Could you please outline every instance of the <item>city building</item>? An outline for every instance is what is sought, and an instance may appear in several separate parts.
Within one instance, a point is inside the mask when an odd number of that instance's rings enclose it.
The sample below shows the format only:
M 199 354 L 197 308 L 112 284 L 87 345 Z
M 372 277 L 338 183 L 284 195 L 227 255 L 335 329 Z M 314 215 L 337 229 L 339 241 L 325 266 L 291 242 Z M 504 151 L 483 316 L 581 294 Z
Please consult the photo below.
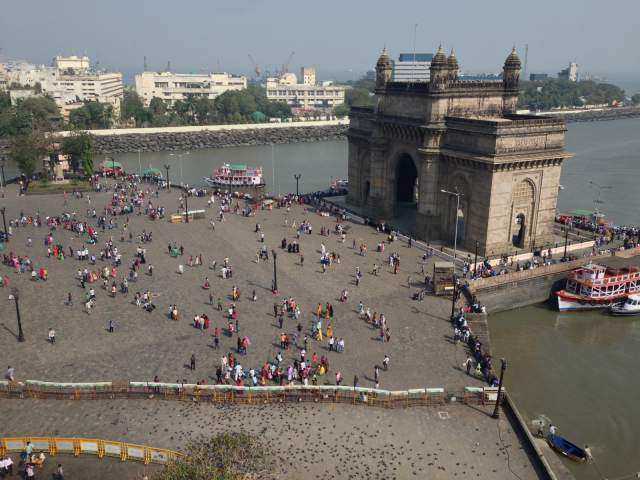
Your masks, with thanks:
M 43 94 L 50 96 L 56 103 L 61 110 L 63 117 L 67 119 L 71 111 L 82 106 L 86 101 L 95 101 L 113 106 L 114 117 L 118 118 L 120 109 L 120 102 L 123 97 L 123 82 L 121 73 L 100 72 L 92 70 L 88 57 L 69 56 L 71 57 L 56 56 L 53 61 L 53 66 L 35 65 L 24 62 L 13 63 L 5 65 L 5 78 L 8 89 L 14 82 L 22 87 L 34 88 L 39 84 Z M 12 95 L 16 98 L 29 95 L 23 91 Z
M 316 75 L 315 68 L 313 67 L 301 67 L 301 73 L 302 83 L 305 85 L 315 85 L 316 83 Z
M 302 67 L 301 74 L 302 83 L 297 83 L 297 78 L 295 74 L 291 73 L 286 73 L 278 77 L 273 77 L 267 78 L 266 85 L 266 92 L 267 98 L 271 101 L 278 101 L 285 102 L 292 107 L 304 110 L 329 110 L 336 106 L 344 103 L 345 93 L 345 87 L 335 85 L 330 81 L 317 82 L 315 69 L 312 67 Z
M 74 55 L 66 57 L 62 56 L 57 56 L 54 58 L 53 65 L 57 70 L 61 72 L 65 72 L 70 74 L 77 73 L 75 74 L 85 73 L 90 70 L 90 60 L 88 56 L 79 57 Z
M 485 256 L 554 244 L 554 224 L 562 161 L 572 155 L 564 150 L 566 126 L 562 118 L 517 114 L 521 62 L 514 48 L 505 61 L 501 80 L 460 80 L 458 60 L 453 53 L 447 58 L 440 47 L 430 63 L 430 82 L 407 83 L 393 81 L 393 63 L 385 48 L 376 65 L 376 82 L 374 107 L 351 107 L 348 136 L 348 204 L 373 222 L 383 221 L 388 225 L 401 225 L 404 232 L 428 241 L 445 240 L 453 243 L 455 237 L 458 247 Z
M 548 74 L 544 73 L 531 73 L 529 77 L 530 77 L 529 80 L 532 81 L 543 81 L 548 79 Z
M 234 75 L 225 72 L 221 73 L 195 74 L 185 74 L 169 72 L 144 72 L 135 76 L 135 89 L 144 102 L 145 106 L 149 105 L 152 98 L 156 97 L 162 99 L 168 106 L 172 106 L 177 100 L 183 100 L 190 96 L 201 97 L 213 99 L 225 92 L 231 90 L 242 90 L 247 88 L 247 77 Z
M 393 81 L 398 82 L 429 82 L 430 65 L 434 54 L 431 53 L 400 53 L 398 61 L 393 63 Z
M 567 81 L 576 82 L 578 79 L 578 64 L 574 62 L 571 62 L 568 67 L 558 72 L 558 79 Z

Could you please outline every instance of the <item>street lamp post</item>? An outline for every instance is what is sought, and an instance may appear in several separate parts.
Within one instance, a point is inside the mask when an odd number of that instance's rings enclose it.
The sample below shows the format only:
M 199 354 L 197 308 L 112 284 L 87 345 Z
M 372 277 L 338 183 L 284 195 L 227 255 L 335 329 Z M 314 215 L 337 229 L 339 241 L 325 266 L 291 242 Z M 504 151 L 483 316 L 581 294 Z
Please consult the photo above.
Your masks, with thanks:
M 18 326 L 18 342 L 24 342 L 25 340 L 22 328 L 20 312 L 19 307 L 19 293 L 18 288 L 14 287 L 10 296 L 9 295 L 9 300 L 14 300 L 16 309 L 17 320 Z
M 567 225 L 565 225 L 565 236 L 564 249 L 563 260 L 566 260 L 567 258 L 567 252 L 568 240 L 568 236 L 569 230 Z
M 185 223 L 189 223 L 188 197 L 188 193 L 186 190 L 182 190 L 184 191 L 185 205 Z
M 2 156 L 0 164 L 1 174 L 1 178 L 2 182 L 1 184 L 2 188 L 5 188 L 6 186 L 6 181 L 5 174 L 4 170 L 6 161 L 6 156 Z
M 499 413 L 499 407 L 500 407 L 503 384 L 504 373 L 507 367 L 506 359 L 502 358 L 501 361 L 501 370 L 500 375 L 497 395 L 495 407 L 494 411 L 492 415 L 493 418 L 498 419 L 500 414 Z
M 296 196 L 299 196 L 299 181 L 301 177 L 301 174 L 297 173 L 299 174 L 294 174 L 294 177 L 296 181 Z
M 479 242 L 477 239 L 475 242 L 475 249 L 474 268 L 474 272 L 473 274 L 474 278 L 476 277 L 477 273 L 477 264 L 478 252 Z
M 458 215 L 460 203 L 460 198 L 463 194 L 459 192 L 457 188 L 455 192 L 446 190 L 447 189 L 441 189 L 441 192 L 446 194 L 456 196 L 456 209 L 454 219 L 455 224 L 454 233 L 453 277 L 453 292 L 451 310 L 451 319 L 453 319 L 455 312 L 455 307 L 457 292 L 456 267 L 457 247 L 458 225 Z
M 4 240 L 5 242 L 9 242 L 9 238 L 7 229 L 6 224 L 6 220 L 5 215 L 6 209 L 5 207 L 1 207 L 0 210 L 1 215 L 2 213 L 3 225 L 3 230 L 5 239 Z
M 170 186 L 169 173 L 170 165 L 168 164 L 164 164 L 164 167 L 166 171 L 167 181 L 167 189 L 169 189 L 172 187 Z
M 168 155 L 170 156 L 177 156 L 179 159 L 180 165 L 180 173 L 181 185 L 185 186 L 184 185 L 183 174 L 183 156 L 188 155 L 189 155 L 189 152 L 184 152 L 176 154 L 172 153 Z
M 277 253 L 276 251 L 272 249 L 272 253 L 274 265 L 273 276 L 273 284 L 272 288 L 273 294 L 277 294 L 278 292 L 277 279 Z

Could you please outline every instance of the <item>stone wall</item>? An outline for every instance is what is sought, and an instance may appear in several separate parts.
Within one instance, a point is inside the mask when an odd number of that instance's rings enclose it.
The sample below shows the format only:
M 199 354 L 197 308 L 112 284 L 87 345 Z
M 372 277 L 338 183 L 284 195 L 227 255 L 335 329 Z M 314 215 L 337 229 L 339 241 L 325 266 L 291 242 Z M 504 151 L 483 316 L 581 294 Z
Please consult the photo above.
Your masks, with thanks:
M 137 151 L 150 152 L 172 150 L 189 150 L 207 148 L 220 148 L 238 146 L 293 143 L 302 142 L 315 142 L 342 139 L 348 127 L 343 125 L 335 126 L 302 127 L 290 128 L 273 128 L 237 130 L 204 131 L 200 132 L 137 134 L 102 136 L 95 137 L 97 152 L 103 154 L 111 154 Z
M 343 139 L 349 123 L 341 125 L 305 126 L 294 126 L 290 128 L 277 127 L 269 128 L 216 130 L 157 133 L 139 133 L 111 135 L 95 135 L 97 154 L 112 154 L 138 151 L 151 152 L 170 150 L 188 150 L 204 148 L 220 148 L 236 146 L 277 144 L 326 141 Z M 0 153 L 8 152 L 9 146 L 9 140 L 0 139 Z

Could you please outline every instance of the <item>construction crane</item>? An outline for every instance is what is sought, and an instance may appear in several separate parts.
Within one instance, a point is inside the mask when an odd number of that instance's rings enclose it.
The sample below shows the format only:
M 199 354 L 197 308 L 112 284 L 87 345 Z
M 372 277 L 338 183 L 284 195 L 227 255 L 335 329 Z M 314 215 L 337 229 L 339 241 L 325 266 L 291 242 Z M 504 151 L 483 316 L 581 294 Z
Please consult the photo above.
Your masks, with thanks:
M 261 75 L 261 69 L 260 67 L 255 61 L 251 55 L 252 54 L 248 54 L 248 56 L 250 60 L 253 65 L 254 71 L 257 80 Z
M 289 56 L 286 62 L 282 65 L 282 69 L 281 70 L 280 75 L 285 75 L 283 74 L 288 73 L 289 67 L 289 65 L 292 59 L 295 54 L 295 51 L 292 51 Z

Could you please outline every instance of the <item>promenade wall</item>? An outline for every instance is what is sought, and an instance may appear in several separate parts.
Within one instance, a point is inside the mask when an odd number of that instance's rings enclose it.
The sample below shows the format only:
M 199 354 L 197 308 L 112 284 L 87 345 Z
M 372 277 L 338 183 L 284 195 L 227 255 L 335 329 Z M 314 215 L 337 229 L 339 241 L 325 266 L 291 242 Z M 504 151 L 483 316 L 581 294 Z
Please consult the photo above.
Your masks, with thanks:
M 393 391 L 371 388 L 329 385 L 315 386 L 311 385 L 269 386 L 252 387 L 228 385 L 172 384 L 148 382 L 126 382 L 62 383 L 28 380 L 18 382 L 0 381 L 0 398 L 26 398 L 72 400 L 113 399 L 120 398 L 173 400 L 214 403 L 257 404 L 293 402 L 338 403 L 394 408 L 443 405 L 452 401 L 472 405 L 495 405 L 498 390 L 493 387 L 466 387 L 461 391 L 452 391 L 439 387 Z

